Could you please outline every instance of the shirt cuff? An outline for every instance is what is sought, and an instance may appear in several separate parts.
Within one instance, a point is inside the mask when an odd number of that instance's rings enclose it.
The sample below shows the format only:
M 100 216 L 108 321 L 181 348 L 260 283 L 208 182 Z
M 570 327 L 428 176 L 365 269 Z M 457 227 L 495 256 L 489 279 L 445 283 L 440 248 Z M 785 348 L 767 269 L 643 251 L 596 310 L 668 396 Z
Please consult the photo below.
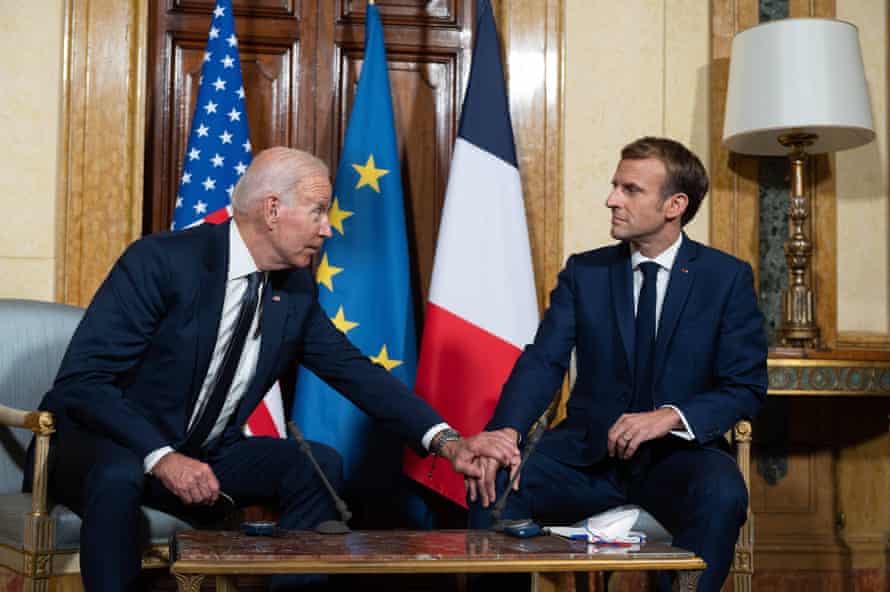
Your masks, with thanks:
M 170 452 L 174 452 L 173 448 L 169 446 L 165 446 L 154 451 L 145 456 L 143 461 L 144 471 L 146 474 L 150 474 L 152 470 L 159 460 Z
M 679 416 L 684 426 L 684 430 L 671 430 L 669 433 L 684 440 L 691 441 L 695 440 L 695 435 L 682 411 L 677 407 L 673 405 L 663 405 L 662 408 L 669 408 L 675 410 Z
M 433 426 L 426 431 L 422 438 L 421 443 L 424 449 L 429 452 L 429 446 L 431 441 L 436 434 L 445 429 L 449 429 L 450 425 L 444 422 L 441 422 Z

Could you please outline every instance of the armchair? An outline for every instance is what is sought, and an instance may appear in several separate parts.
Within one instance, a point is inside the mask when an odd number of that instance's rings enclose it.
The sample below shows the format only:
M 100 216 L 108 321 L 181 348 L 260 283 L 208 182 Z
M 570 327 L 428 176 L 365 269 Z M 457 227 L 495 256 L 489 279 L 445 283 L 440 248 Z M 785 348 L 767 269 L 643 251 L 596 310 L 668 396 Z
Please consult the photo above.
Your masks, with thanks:
M 71 337 L 84 311 L 72 306 L 32 301 L 0 299 L 0 440 L 0 589 L 20 589 L 26 592 L 47 591 L 51 589 L 79 589 L 79 517 L 65 506 L 52 504 L 47 498 L 47 462 L 54 423 L 51 413 L 36 410 L 44 394 L 51 386 Z M 148 535 L 143 561 L 143 568 L 167 567 L 168 559 L 167 542 L 172 533 L 190 526 L 167 513 L 143 507 Z M 36 439 L 32 493 L 21 493 L 25 453 L 32 433 Z

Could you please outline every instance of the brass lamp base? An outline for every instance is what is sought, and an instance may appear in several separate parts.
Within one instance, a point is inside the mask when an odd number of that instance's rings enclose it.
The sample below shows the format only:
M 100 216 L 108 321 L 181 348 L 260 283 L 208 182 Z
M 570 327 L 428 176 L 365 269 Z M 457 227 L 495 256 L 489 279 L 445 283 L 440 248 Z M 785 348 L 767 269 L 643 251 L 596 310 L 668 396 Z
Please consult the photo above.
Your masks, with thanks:
M 782 346 L 802 348 L 818 348 L 820 344 L 820 334 L 815 319 L 815 297 L 810 285 L 808 269 L 812 252 L 812 244 L 805 232 L 805 225 L 809 212 L 809 201 L 804 192 L 805 166 L 807 157 L 805 149 L 817 139 L 816 134 L 802 133 L 793 133 L 780 136 L 779 141 L 783 145 L 790 148 L 791 182 L 789 215 L 790 233 L 784 247 L 790 277 L 789 288 L 783 292 L 783 312 L 782 325 L 778 332 L 779 342 Z

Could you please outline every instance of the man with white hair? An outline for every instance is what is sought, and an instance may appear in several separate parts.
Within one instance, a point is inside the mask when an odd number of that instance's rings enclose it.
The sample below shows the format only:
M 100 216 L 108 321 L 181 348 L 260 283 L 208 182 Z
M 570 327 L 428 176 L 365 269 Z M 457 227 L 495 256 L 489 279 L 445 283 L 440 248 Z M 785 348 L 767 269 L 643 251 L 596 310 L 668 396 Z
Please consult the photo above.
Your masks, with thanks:
M 86 590 L 131 590 L 140 567 L 139 506 L 147 504 L 196 523 L 212 522 L 226 509 L 223 498 L 240 506 L 276 500 L 281 514 L 280 527 L 305 530 L 337 515 L 335 506 L 294 440 L 243 437 L 241 427 L 273 382 L 298 361 L 419 450 L 446 457 L 457 471 L 479 478 L 476 459 L 482 455 L 510 464 L 519 456 L 515 445 L 500 433 L 461 438 L 424 402 L 382 368 L 373 364 L 335 328 L 318 304 L 310 263 L 331 232 L 328 214 L 332 192 L 326 165 L 306 152 L 280 147 L 260 152 L 233 191 L 234 221 L 141 238 L 126 250 L 98 290 L 70 344 L 56 380 L 40 407 L 56 414 L 57 430 L 50 466 L 50 495 L 82 516 L 81 565 Z M 312 442 L 313 451 L 335 488 L 341 481 L 339 456 L 333 449 Z M 282 589 L 294 581 L 277 576 L 272 589 Z

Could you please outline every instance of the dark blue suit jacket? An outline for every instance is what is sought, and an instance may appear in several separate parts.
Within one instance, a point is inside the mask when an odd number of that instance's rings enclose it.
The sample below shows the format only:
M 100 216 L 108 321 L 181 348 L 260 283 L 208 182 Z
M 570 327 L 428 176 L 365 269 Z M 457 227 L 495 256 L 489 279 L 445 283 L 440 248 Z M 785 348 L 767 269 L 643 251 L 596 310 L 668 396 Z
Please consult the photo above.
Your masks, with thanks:
M 72 339 L 52 389 L 46 395 L 41 408 L 64 415 L 93 431 L 105 435 L 143 456 L 168 444 L 176 447 L 185 441 L 188 422 L 208 367 L 217 337 L 227 278 L 230 222 L 216 226 L 206 224 L 191 230 L 148 236 L 130 245 L 100 287 Z M 255 376 L 236 412 L 236 426 L 240 428 L 275 380 L 299 361 L 373 417 L 420 449 L 421 436 L 441 419 L 431 408 L 382 368 L 373 364 L 332 325 L 316 299 L 316 284 L 309 268 L 272 272 L 262 298 L 261 345 Z
M 629 407 L 633 386 L 634 334 L 633 283 L 629 245 L 620 244 L 571 256 L 559 278 L 533 343 L 524 350 L 507 381 L 488 429 L 513 427 L 523 434 L 545 409 L 562 383 L 574 347 L 578 374 L 567 406 L 568 418 L 543 438 L 537 450 L 566 463 L 579 466 L 594 464 L 606 455 L 608 430 Z M 654 405 L 672 404 L 681 409 L 700 444 L 711 444 L 741 419 L 754 417 L 767 393 L 767 349 L 762 316 L 757 306 L 750 265 L 685 237 L 671 271 L 658 328 L 654 365 Z

